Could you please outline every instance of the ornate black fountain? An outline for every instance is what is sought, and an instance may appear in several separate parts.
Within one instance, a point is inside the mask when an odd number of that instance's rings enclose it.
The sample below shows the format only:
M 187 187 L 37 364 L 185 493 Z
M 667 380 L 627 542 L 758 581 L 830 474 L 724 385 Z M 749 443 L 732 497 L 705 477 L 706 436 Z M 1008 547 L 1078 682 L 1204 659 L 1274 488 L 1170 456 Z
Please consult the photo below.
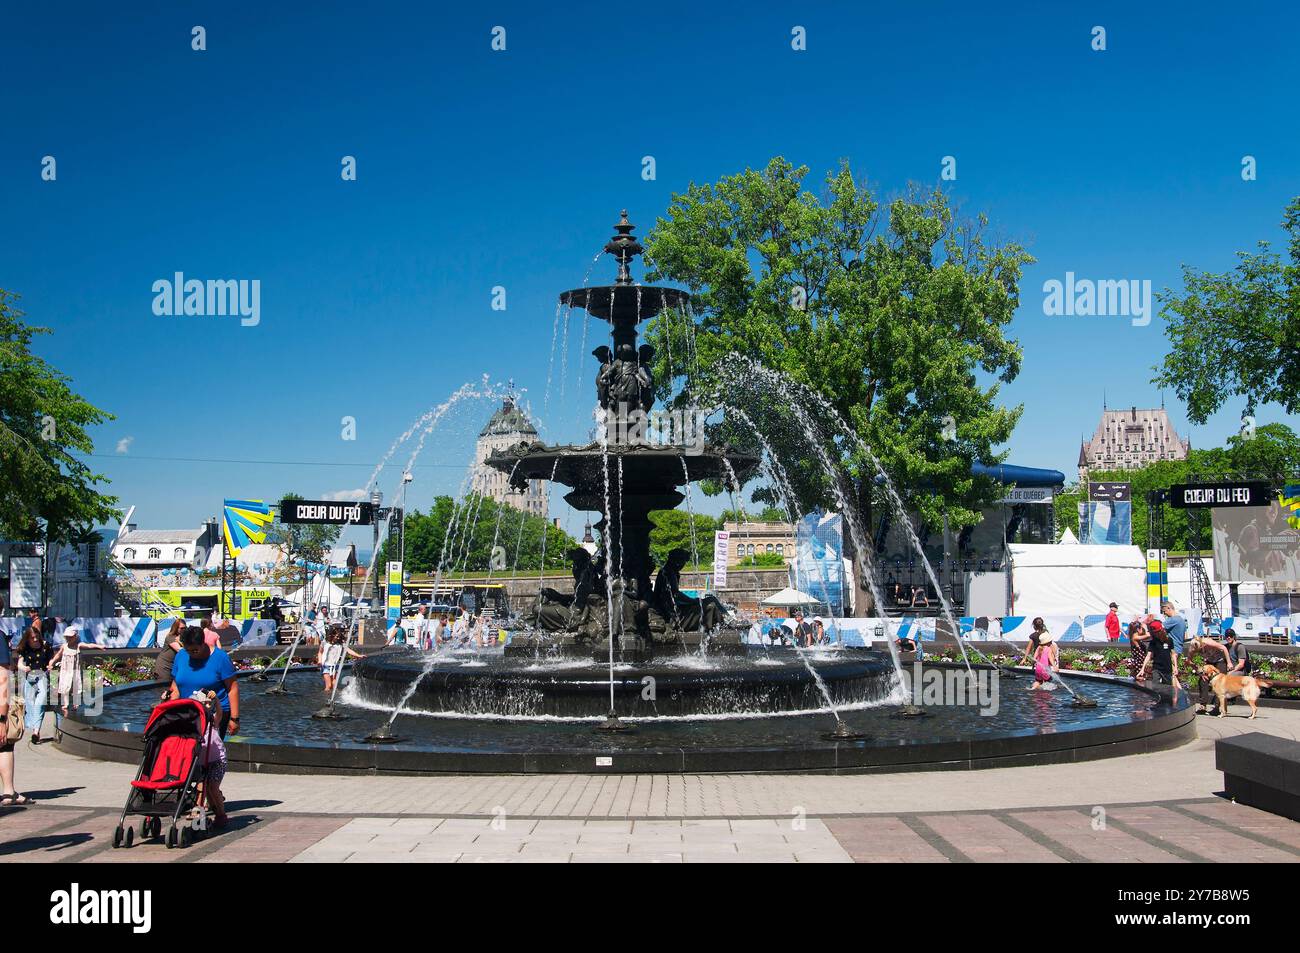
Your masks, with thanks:
M 511 484 L 523 490 L 530 480 L 549 480 L 571 488 L 565 498 L 576 510 L 600 513 L 597 527 L 605 546 L 592 560 L 581 550 L 574 552 L 574 595 L 544 591 L 529 619 L 541 633 L 512 639 L 509 654 L 531 655 L 544 645 L 569 654 L 592 653 L 602 657 L 612 636 L 621 658 L 645 658 L 656 651 L 690 649 L 703 643 L 708 651 L 737 651 L 741 645 L 740 631 L 722 628 L 721 607 L 712 596 L 694 601 L 681 595 L 677 584 L 685 553 L 656 568 L 650 554 L 651 511 L 677 508 L 685 499 L 678 487 L 704 479 L 745 481 L 759 465 L 757 457 L 700 440 L 688 445 L 652 445 L 645 438 L 648 417 L 657 399 L 653 374 L 654 348 L 638 342 L 637 325 L 666 311 L 684 308 L 690 297 L 679 289 L 635 284 L 630 262 L 643 251 L 624 212 L 604 250 L 619 262 L 614 285 L 574 289 L 560 294 L 561 306 L 580 309 L 610 324 L 610 342 L 592 350 L 601 364 L 595 378 L 602 438 L 584 446 L 523 442 L 487 458 L 486 464 L 511 476 Z
M 542 588 L 530 609 L 506 626 L 511 635 L 503 653 L 462 659 L 446 653 L 433 658 L 414 652 L 369 657 L 354 666 L 357 696 L 364 702 L 448 716 L 582 719 L 605 718 L 606 726 L 623 727 L 619 720 L 792 713 L 882 701 L 891 692 L 892 670 L 886 657 L 866 649 L 843 649 L 812 660 L 793 650 L 744 644 L 749 622 L 731 624 L 717 597 L 685 594 L 679 584 L 689 554 L 677 548 L 657 567 L 650 553 L 651 512 L 681 505 L 688 483 L 706 479 L 745 482 L 760 465 L 758 457 L 705 441 L 701 426 L 689 440 L 649 439 L 647 417 L 656 402 L 652 347 L 638 343 L 638 324 L 689 303 L 689 295 L 678 289 L 635 284 L 630 262 L 643 251 L 624 212 L 604 250 L 619 262 L 615 284 L 565 291 L 558 300 L 610 324 L 610 342 L 596 347 L 599 439 L 582 446 L 523 442 L 487 457 L 486 464 L 510 476 L 512 484 L 523 489 L 529 480 L 551 481 L 571 488 L 565 498 L 575 509 L 599 514 L 601 549 L 593 555 L 578 547 L 572 551 L 573 591 Z

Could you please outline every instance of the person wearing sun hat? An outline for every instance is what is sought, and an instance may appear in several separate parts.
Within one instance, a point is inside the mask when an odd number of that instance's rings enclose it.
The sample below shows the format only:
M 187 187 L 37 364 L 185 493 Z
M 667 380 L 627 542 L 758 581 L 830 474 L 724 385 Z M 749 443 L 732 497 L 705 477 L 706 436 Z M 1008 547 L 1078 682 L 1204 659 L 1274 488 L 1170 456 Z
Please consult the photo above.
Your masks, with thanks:
M 83 643 L 80 638 L 80 630 L 75 625 L 69 625 L 63 633 L 64 643 L 54 654 L 50 662 L 51 671 L 56 665 L 59 671 L 57 690 L 59 705 L 55 712 L 55 724 L 56 732 L 60 731 L 62 718 L 67 716 L 70 710 L 75 710 L 82 700 L 83 690 L 81 652 L 86 649 L 98 649 L 102 647 L 92 642 Z
M 827 640 L 824 621 L 819 615 L 812 618 L 813 631 L 812 640 L 813 644 L 824 644 Z
M 1030 690 L 1055 690 L 1054 673 L 1058 670 L 1059 658 L 1054 637 L 1046 627 L 1044 620 L 1037 616 L 1032 622 L 1033 631 L 1031 637 L 1035 682 L 1030 686 Z

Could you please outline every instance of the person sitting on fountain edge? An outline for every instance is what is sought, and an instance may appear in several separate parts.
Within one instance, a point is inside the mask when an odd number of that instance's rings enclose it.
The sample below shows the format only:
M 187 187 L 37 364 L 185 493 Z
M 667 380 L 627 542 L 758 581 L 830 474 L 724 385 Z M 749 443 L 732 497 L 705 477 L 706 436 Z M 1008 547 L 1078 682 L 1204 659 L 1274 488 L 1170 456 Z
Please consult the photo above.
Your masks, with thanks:
M 672 625 L 680 631 L 712 630 L 721 624 L 723 616 L 722 605 L 715 596 L 706 595 L 702 598 L 688 596 L 680 591 L 680 573 L 690 555 L 685 549 L 677 548 L 669 552 L 664 565 L 656 575 L 653 594 L 653 607 Z

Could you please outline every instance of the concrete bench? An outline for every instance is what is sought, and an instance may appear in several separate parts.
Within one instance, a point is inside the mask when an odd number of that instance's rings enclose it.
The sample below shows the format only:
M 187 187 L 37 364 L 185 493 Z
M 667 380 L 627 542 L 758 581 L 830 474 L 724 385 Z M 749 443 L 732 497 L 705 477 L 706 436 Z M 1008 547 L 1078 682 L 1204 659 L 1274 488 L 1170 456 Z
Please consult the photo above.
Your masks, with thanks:
M 1224 772 L 1225 792 L 1234 800 L 1269 812 L 1300 821 L 1300 742 L 1255 732 L 1215 741 L 1216 769 Z

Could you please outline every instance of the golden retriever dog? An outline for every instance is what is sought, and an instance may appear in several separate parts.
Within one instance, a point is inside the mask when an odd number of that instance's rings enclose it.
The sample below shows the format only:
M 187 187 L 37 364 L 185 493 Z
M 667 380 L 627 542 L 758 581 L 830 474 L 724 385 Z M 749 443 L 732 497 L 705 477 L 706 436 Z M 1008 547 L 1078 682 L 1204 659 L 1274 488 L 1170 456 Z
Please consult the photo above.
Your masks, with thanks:
M 1271 688 L 1271 683 L 1254 677 L 1221 673 L 1212 665 L 1204 665 L 1201 669 L 1202 677 L 1208 679 L 1218 702 L 1218 717 L 1225 717 L 1228 698 L 1239 696 L 1245 700 L 1251 709 L 1250 719 L 1255 719 L 1257 712 L 1257 701 L 1263 688 Z

